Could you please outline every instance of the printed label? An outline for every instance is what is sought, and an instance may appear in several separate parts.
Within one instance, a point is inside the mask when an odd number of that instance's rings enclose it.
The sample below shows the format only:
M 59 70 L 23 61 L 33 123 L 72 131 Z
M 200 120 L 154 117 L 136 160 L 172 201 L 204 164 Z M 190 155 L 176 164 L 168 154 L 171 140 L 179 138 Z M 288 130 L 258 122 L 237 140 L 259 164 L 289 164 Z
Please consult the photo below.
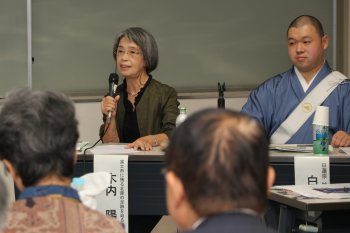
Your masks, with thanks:
M 313 153 L 316 154 L 327 154 L 329 153 L 328 148 L 328 138 L 329 140 L 328 131 L 328 126 L 314 125 L 313 126 Z

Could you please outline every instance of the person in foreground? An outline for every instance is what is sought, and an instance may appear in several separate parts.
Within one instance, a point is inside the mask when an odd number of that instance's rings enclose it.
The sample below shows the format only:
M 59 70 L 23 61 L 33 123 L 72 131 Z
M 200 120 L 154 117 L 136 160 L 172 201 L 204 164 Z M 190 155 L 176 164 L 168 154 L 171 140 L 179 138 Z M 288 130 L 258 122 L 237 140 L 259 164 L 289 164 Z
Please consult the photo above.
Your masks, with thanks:
M 103 114 L 104 123 L 100 129 L 100 137 L 103 137 L 103 143 L 115 142 L 130 143 L 127 147 L 131 148 L 145 150 L 151 150 L 153 146 L 159 146 L 161 142 L 167 141 L 171 132 L 175 127 L 176 118 L 179 113 L 177 95 L 175 89 L 152 78 L 151 72 L 155 70 L 158 64 L 158 50 L 156 42 L 153 36 L 148 32 L 142 28 L 136 27 L 131 27 L 121 32 L 116 39 L 113 48 L 113 57 L 116 63 L 116 68 L 119 74 L 124 77 L 123 83 L 118 88 L 116 97 L 106 96 L 101 100 L 101 110 Z M 110 125 L 106 124 L 106 117 L 111 110 L 112 114 Z
M 171 216 L 178 226 L 187 232 L 210 233 L 259 232 L 274 233 L 261 222 L 267 200 L 269 189 L 274 181 L 275 174 L 273 169 L 269 167 L 268 148 L 268 142 L 263 129 L 257 121 L 243 114 L 228 110 L 206 109 L 192 115 L 175 130 L 171 138 L 165 154 L 165 172 L 167 207 Z
M 301 15 L 292 21 L 289 26 L 287 31 L 288 53 L 293 66 L 285 72 L 273 77 L 266 81 L 250 94 L 247 103 L 243 106 L 242 111 L 256 118 L 265 128 L 272 143 L 282 144 L 286 143 L 288 144 L 301 143 L 312 144 L 313 140 L 312 131 L 312 124 L 314 113 L 317 105 L 329 106 L 329 121 L 330 143 L 334 146 L 350 146 L 350 82 L 347 78 L 338 72 L 338 75 L 330 76 L 333 80 L 328 80 L 328 76 L 334 73 L 325 59 L 325 51 L 329 44 L 329 38 L 324 33 L 322 25 L 319 20 L 312 16 L 306 15 Z M 296 123 L 300 123 L 300 126 L 296 127 Z M 315 94 L 313 98 L 311 94 Z
M 115 220 L 85 206 L 81 203 L 77 191 L 70 187 L 76 156 L 76 145 L 79 134 L 73 103 L 64 94 L 48 91 L 31 91 L 27 89 L 22 89 L 9 94 L 4 103 L 0 115 L 0 157 L 7 169 L 13 177 L 16 186 L 21 192 L 18 198 L 8 209 L 3 232 L 90 232 L 124 232 L 122 226 Z

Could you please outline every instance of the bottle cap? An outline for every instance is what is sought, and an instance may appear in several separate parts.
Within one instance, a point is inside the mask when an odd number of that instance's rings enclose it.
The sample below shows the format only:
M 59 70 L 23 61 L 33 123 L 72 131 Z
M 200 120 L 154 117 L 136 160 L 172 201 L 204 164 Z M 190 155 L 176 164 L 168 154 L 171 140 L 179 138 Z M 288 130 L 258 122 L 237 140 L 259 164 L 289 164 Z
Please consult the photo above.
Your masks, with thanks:
M 186 113 L 186 107 L 180 106 L 182 107 L 179 107 L 180 112 L 182 112 Z
M 313 124 L 316 125 L 329 126 L 329 107 L 325 106 L 317 106 L 317 108 L 314 117 Z
M 82 178 L 74 177 L 72 181 L 72 185 L 76 187 L 81 186 L 83 186 L 85 184 L 85 180 Z

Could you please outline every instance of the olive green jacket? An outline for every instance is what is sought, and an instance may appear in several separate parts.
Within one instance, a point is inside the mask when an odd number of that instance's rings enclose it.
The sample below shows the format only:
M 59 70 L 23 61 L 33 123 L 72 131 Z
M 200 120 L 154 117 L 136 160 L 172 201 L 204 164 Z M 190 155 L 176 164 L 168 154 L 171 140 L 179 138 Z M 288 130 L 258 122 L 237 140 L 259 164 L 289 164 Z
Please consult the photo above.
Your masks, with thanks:
M 178 106 L 179 106 L 178 98 L 175 89 L 165 84 L 163 84 L 154 79 L 151 79 L 140 100 L 136 106 L 136 113 L 140 136 L 144 136 L 154 134 L 165 133 L 169 138 L 172 131 L 175 127 L 175 122 L 179 112 Z M 124 122 L 125 113 L 124 100 L 124 95 L 121 93 L 117 108 L 117 118 L 116 116 L 118 134 L 121 142 L 125 141 L 121 134 Z M 118 88 L 120 94 L 125 87 L 122 83 Z M 104 125 L 101 125 L 100 136 L 103 134 Z M 104 120 L 105 122 L 105 115 Z

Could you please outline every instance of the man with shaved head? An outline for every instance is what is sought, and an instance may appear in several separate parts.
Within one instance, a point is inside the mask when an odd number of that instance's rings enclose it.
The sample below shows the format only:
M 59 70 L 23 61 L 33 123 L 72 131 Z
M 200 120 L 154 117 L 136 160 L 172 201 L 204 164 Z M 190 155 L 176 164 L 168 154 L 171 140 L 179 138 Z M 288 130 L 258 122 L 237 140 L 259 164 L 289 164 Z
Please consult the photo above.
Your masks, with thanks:
M 329 134 L 330 138 L 329 142 L 334 146 L 350 146 L 350 83 L 348 78 L 338 72 L 334 72 L 325 59 L 325 52 L 329 44 L 329 38 L 324 32 L 321 22 L 315 17 L 308 15 L 301 15 L 293 20 L 288 27 L 287 34 L 288 53 L 293 66 L 288 70 L 267 80 L 256 89 L 252 91 L 248 99 L 247 103 L 243 106 L 242 111 L 256 118 L 264 127 L 272 143 L 283 144 L 310 144 L 313 142 L 312 127 L 312 123 L 316 107 L 321 105 L 329 107 Z
M 233 111 L 213 109 L 206 109 L 192 115 L 174 131 L 167 148 L 165 160 L 165 170 L 167 205 L 170 215 L 182 230 L 186 232 L 207 233 L 213 232 L 218 233 L 236 232 L 245 233 L 251 232 L 268 233 L 274 232 L 264 225 L 261 220 L 267 201 L 267 194 L 274 180 L 274 170 L 269 167 L 268 148 L 268 142 L 264 130 L 256 120 L 246 115 Z

